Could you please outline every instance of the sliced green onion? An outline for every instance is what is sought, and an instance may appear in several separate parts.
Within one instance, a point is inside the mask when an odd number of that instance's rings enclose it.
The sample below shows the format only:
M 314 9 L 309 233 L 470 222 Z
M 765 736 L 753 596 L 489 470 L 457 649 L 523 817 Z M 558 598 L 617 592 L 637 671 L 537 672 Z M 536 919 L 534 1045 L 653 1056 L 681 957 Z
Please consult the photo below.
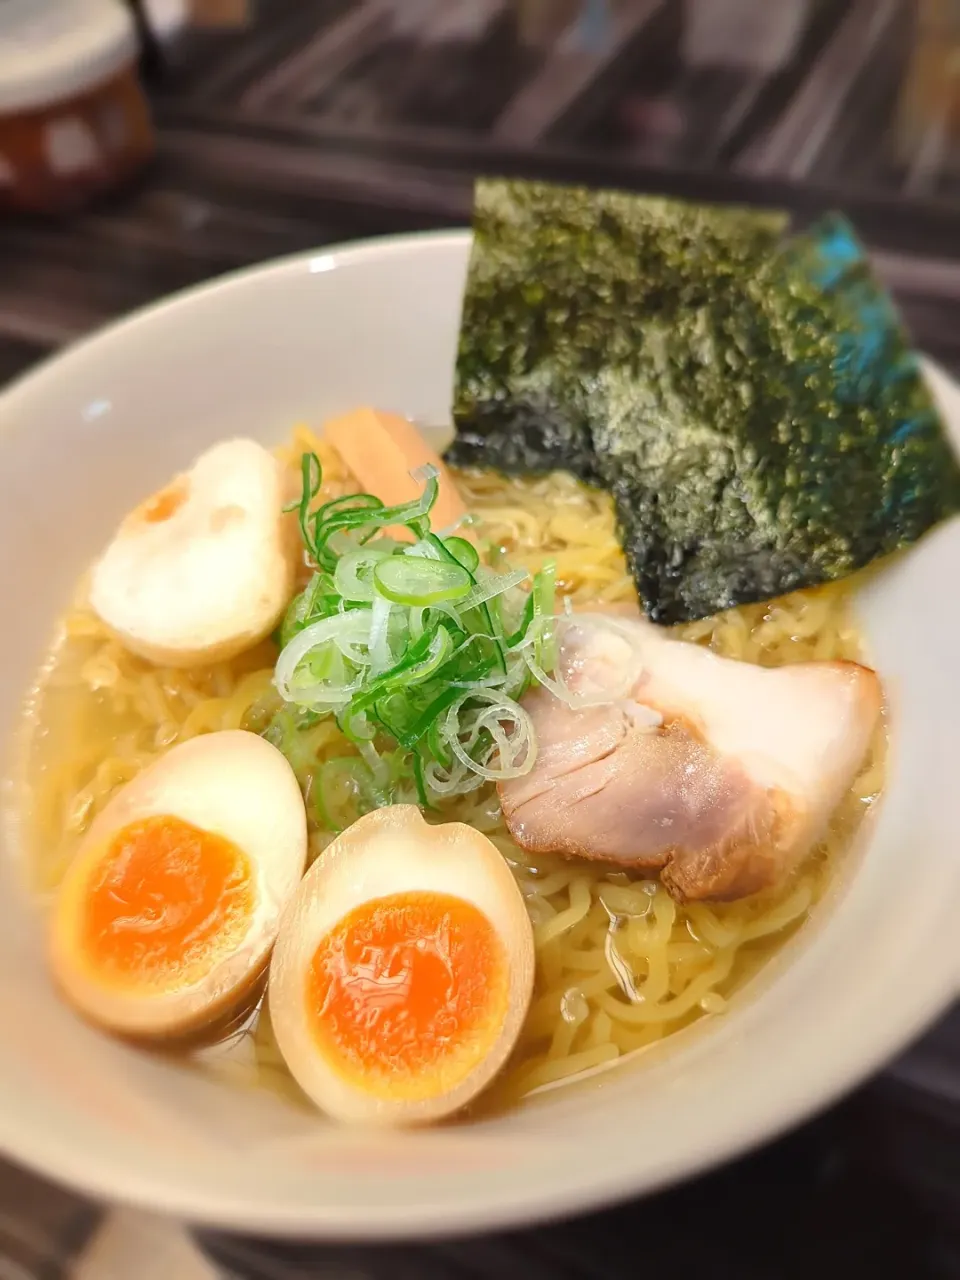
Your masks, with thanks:
M 457 761 L 451 769 L 445 769 L 432 759 L 424 766 L 424 779 L 430 790 L 440 797 L 468 794 L 484 785 L 485 779 L 471 767 L 467 768 Z
M 422 808 L 432 808 L 428 794 L 424 774 L 424 765 L 422 757 L 419 751 L 414 751 L 411 758 L 418 802 Z
M 375 547 L 371 547 L 341 556 L 337 563 L 333 578 L 336 589 L 345 600 L 366 603 L 373 602 L 376 592 L 373 582 L 373 572 L 377 564 L 388 556 L 391 552 Z
M 319 523 L 326 523 L 349 514 L 352 519 L 354 512 L 368 512 L 384 509 L 384 503 L 378 498 L 371 494 L 353 494 L 339 497 L 328 502 L 318 509 L 314 514 L 314 519 Z
M 521 776 L 532 769 L 536 756 L 536 737 L 529 714 L 518 704 L 493 691 L 472 690 L 462 694 L 448 709 L 444 723 L 444 737 L 454 755 L 466 769 L 470 769 L 484 779 L 498 781 Z M 467 749 L 474 746 L 483 730 L 488 730 L 496 747 L 484 759 L 475 759 Z M 489 704 L 463 718 L 467 722 L 461 725 L 461 716 L 468 699 Z M 513 723 L 515 732 L 509 736 L 502 728 L 504 722 Z
M 615 618 L 582 614 L 537 620 L 530 629 L 530 633 L 521 646 L 524 661 L 533 677 L 565 704 L 575 709 L 608 704 L 626 699 L 634 689 L 643 671 L 643 657 L 634 635 L 619 625 Z M 540 631 L 550 629 L 549 648 L 555 651 L 560 636 L 571 626 L 581 630 L 598 628 L 619 635 L 626 643 L 627 649 L 622 662 L 618 664 L 615 677 L 609 683 L 591 690 L 573 690 L 568 685 L 562 668 L 558 666 L 552 674 L 542 667 L 537 657 L 538 648 L 543 651 L 544 646 Z
M 388 600 L 378 596 L 373 601 L 370 613 L 370 629 L 367 643 L 370 657 L 370 674 L 375 676 L 389 669 L 394 662 L 389 643 L 389 624 L 393 606 Z
M 475 546 L 467 540 L 458 536 L 442 537 L 442 540 L 447 549 L 469 572 L 474 573 L 478 568 L 480 560 L 479 554 Z
M 319 460 L 307 453 L 301 461 L 302 493 L 296 509 L 308 558 L 318 567 L 306 589 L 292 602 L 279 630 L 281 649 L 274 676 L 277 693 L 293 710 L 295 729 L 274 714 L 269 731 L 295 762 L 306 795 L 315 787 L 315 805 L 329 829 L 377 805 L 412 799 L 425 806 L 438 797 L 466 794 L 487 782 L 521 776 L 534 766 L 536 743 L 530 718 L 517 701 L 535 678 L 568 700 L 574 697 L 556 666 L 555 567 L 549 564 L 533 577 L 528 595 L 519 590 L 529 575 L 518 569 L 496 574 L 481 566 L 476 546 L 450 529 L 442 535 L 432 532 L 429 518 L 438 496 L 437 469 L 427 466 L 411 474 L 424 487 L 417 499 L 389 507 L 371 494 L 348 495 L 311 509 L 322 482 Z M 309 748 L 300 753 L 290 736 L 323 714 L 332 714 L 358 754 L 319 766 Z M 406 527 L 414 542 L 399 542 L 383 533 L 394 526 Z
M 362 741 L 358 746 L 359 752 L 375 783 L 382 787 L 389 782 L 389 769 L 386 763 L 379 754 L 371 741 Z
M 340 687 L 305 673 L 298 676 L 300 665 L 307 656 L 327 643 L 362 643 L 368 634 L 368 626 L 360 611 L 349 611 L 314 623 L 300 631 L 281 652 L 275 671 L 274 684 L 285 701 L 308 707 L 345 703 L 362 681 L 344 681 Z
M 541 624 L 537 630 L 534 651 L 535 660 L 542 669 L 551 670 L 556 662 L 557 652 L 554 640 L 554 628 L 545 621 L 552 619 L 555 612 L 555 599 L 556 563 L 551 561 L 544 565 L 533 586 L 531 593 L 533 603 L 534 625 L 539 619 Z
M 322 469 L 317 455 L 309 451 L 301 456 L 301 498 L 283 508 L 285 512 L 297 511 L 301 536 L 308 551 L 312 551 L 313 545 L 310 533 L 309 518 L 310 506 L 313 499 L 319 491 L 322 481 Z
M 354 757 L 328 759 L 321 767 L 312 793 L 322 827 L 336 834 L 365 814 L 389 802 L 372 781 L 369 770 L 363 761 Z
M 385 729 L 404 747 L 413 748 L 424 738 L 433 723 L 461 693 L 459 687 L 448 685 L 438 688 L 427 685 L 414 691 L 421 696 L 410 698 L 406 693 L 398 691 L 385 696 L 377 705 L 378 718 Z
M 371 723 L 365 711 L 355 711 L 349 703 L 336 711 L 337 726 L 347 739 L 358 746 L 367 741 L 373 741 L 377 733 L 377 726 Z
M 436 548 L 429 540 L 423 539 L 419 539 L 406 551 L 409 556 L 430 560 L 442 560 L 444 558 Z
M 478 581 L 476 586 L 459 602 L 459 607 L 464 610 L 474 608 L 503 594 L 527 580 L 529 576 L 525 571 L 517 570 L 501 575 L 492 575 Z
M 416 483 L 426 483 L 439 478 L 439 470 L 433 463 L 425 463 L 409 472 L 411 478 Z
M 448 630 L 438 627 L 430 638 L 429 648 L 423 659 L 409 666 L 403 673 L 406 686 L 412 687 L 425 681 L 439 671 L 449 659 L 453 651 L 453 643 Z
M 438 715 L 427 728 L 424 739 L 425 745 L 430 757 L 442 767 L 448 770 L 453 763 L 454 757 L 442 734 L 442 719 Z
M 472 584 L 469 573 L 458 563 L 443 563 L 404 555 L 392 556 L 378 562 L 373 571 L 373 578 L 377 589 L 387 600 L 400 604 L 417 607 L 429 606 L 442 601 L 454 601 L 465 596 L 470 592 Z

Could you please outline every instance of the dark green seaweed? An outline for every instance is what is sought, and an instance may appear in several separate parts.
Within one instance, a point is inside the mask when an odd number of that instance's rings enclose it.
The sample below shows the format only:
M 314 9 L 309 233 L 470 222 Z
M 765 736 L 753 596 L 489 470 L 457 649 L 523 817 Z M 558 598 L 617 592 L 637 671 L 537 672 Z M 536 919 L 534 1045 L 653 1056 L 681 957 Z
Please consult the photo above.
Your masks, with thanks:
M 784 215 L 517 182 L 478 183 L 473 250 L 463 312 L 454 413 L 458 433 L 447 457 L 458 465 L 485 465 L 515 474 L 563 468 L 613 493 L 622 542 L 646 611 L 656 622 L 675 623 L 840 577 L 915 541 L 932 525 L 960 508 L 960 472 L 891 301 L 872 277 L 866 257 L 845 219 L 833 214 L 803 234 L 784 240 Z

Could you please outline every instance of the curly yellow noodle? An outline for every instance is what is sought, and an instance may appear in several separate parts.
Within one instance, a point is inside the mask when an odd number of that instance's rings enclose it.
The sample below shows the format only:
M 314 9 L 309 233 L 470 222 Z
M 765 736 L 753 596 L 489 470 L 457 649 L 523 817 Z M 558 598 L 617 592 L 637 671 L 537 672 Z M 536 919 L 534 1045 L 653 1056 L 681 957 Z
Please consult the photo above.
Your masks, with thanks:
M 499 1105 L 641 1049 L 702 1016 L 722 1016 L 731 995 L 799 926 L 822 896 L 833 867 L 883 783 L 883 742 L 879 734 L 876 747 L 821 846 L 784 890 L 734 904 L 676 904 L 658 883 L 619 871 L 518 850 L 503 825 L 492 788 L 450 804 L 447 816 L 471 823 L 491 837 L 513 870 L 533 921 L 537 956 L 536 991 L 521 1041 L 493 1096 Z M 82 586 L 77 603 L 66 615 L 35 700 L 27 757 L 25 804 L 33 841 L 32 871 L 41 894 L 55 889 L 83 832 L 114 792 L 175 742 L 220 729 L 257 726 L 256 716 L 271 697 L 275 651 L 269 642 L 230 662 L 190 671 L 154 667 L 130 655 L 86 607 Z M 616 537 L 610 500 L 564 474 L 519 480 L 471 470 L 458 476 L 463 496 L 496 563 L 534 568 L 554 559 L 561 591 L 578 607 L 636 603 L 635 591 Z M 817 659 L 857 659 L 860 641 L 846 609 L 850 590 L 842 583 L 729 612 L 685 626 L 680 633 L 723 654 L 767 665 Z M 238 1052 L 215 1054 L 210 1065 L 228 1076 L 300 1096 L 283 1066 L 266 1009 L 235 1036 Z M 295 471 L 303 449 L 315 449 L 324 467 L 323 501 L 354 490 L 354 483 L 337 456 L 302 426 L 278 454 Z M 317 760 L 353 751 L 330 719 L 303 734 L 302 750 Z M 313 824 L 310 837 L 311 856 L 317 856 L 332 836 Z

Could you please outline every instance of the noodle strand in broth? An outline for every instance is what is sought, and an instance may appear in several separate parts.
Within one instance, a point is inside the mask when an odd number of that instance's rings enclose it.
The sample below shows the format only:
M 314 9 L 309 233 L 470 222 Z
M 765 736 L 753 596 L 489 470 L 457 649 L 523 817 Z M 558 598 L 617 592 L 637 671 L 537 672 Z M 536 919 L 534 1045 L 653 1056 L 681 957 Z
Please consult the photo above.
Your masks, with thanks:
M 442 817 L 468 823 L 490 836 L 513 870 L 533 921 L 538 973 L 534 1001 L 514 1056 L 491 1095 L 500 1104 L 615 1060 L 707 1015 L 721 1015 L 731 995 L 796 928 L 820 899 L 843 850 L 882 786 L 883 740 L 879 734 L 870 759 L 839 810 L 827 837 L 785 888 L 733 903 L 677 905 L 658 882 L 595 864 L 524 852 L 511 841 L 490 785 L 445 806 Z M 195 670 L 155 667 L 131 655 L 84 604 L 82 598 L 67 614 L 33 703 L 26 764 L 26 801 L 36 883 L 46 896 L 56 888 L 83 833 L 114 792 L 173 745 L 209 731 L 257 727 L 257 712 L 274 697 L 272 679 L 277 650 L 268 642 L 230 661 Z M 477 534 L 496 548 L 497 567 L 536 569 L 549 560 L 556 561 L 559 590 L 577 609 L 635 605 L 636 597 L 616 535 L 611 501 L 563 473 L 515 480 L 492 473 L 467 472 L 457 475 L 465 505 L 478 516 Z M 859 658 L 860 642 L 848 611 L 849 585 L 833 584 L 688 624 L 678 634 L 727 656 L 770 666 L 810 660 Z M 264 1012 L 212 1059 L 232 1079 L 264 1083 L 296 1096 Z M 323 464 L 322 502 L 357 488 L 334 452 L 303 427 L 279 453 L 295 469 L 304 450 L 315 450 Z M 298 747 L 317 760 L 356 754 L 330 717 L 303 733 Z M 310 848 L 314 858 L 333 837 L 311 821 Z

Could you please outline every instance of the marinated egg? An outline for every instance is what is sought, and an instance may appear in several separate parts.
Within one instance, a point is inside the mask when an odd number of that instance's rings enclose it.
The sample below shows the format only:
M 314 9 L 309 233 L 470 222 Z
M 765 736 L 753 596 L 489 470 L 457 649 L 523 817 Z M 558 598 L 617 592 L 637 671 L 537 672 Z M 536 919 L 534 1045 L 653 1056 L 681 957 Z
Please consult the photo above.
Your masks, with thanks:
M 180 666 L 224 660 L 250 647 L 272 631 L 293 593 L 296 557 L 295 530 L 283 512 L 286 478 L 281 464 L 255 441 L 239 439 L 216 445 L 198 458 L 191 469 L 140 505 L 122 524 L 92 572 L 90 599 L 92 607 L 134 653 L 157 663 Z
M 460 1109 L 492 1080 L 516 1042 L 531 997 L 534 969 L 533 933 L 522 896 L 506 863 L 488 837 L 463 824 L 428 825 L 415 806 L 399 805 L 369 813 L 337 838 L 310 869 L 285 915 L 271 965 L 269 996 L 271 1018 L 280 1050 L 299 1085 L 324 1111 L 341 1120 L 396 1125 L 431 1121 Z
M 306 860 L 306 817 L 297 779 L 281 753 L 255 734 L 228 730 L 195 738 L 172 749 L 119 792 L 93 823 L 63 881 L 52 913 L 50 955 L 55 980 L 72 1003 L 89 1019 L 115 1032 L 142 1038 L 179 1037 L 200 1031 L 239 1005 L 263 973 L 278 930 L 281 913 L 300 881 Z

